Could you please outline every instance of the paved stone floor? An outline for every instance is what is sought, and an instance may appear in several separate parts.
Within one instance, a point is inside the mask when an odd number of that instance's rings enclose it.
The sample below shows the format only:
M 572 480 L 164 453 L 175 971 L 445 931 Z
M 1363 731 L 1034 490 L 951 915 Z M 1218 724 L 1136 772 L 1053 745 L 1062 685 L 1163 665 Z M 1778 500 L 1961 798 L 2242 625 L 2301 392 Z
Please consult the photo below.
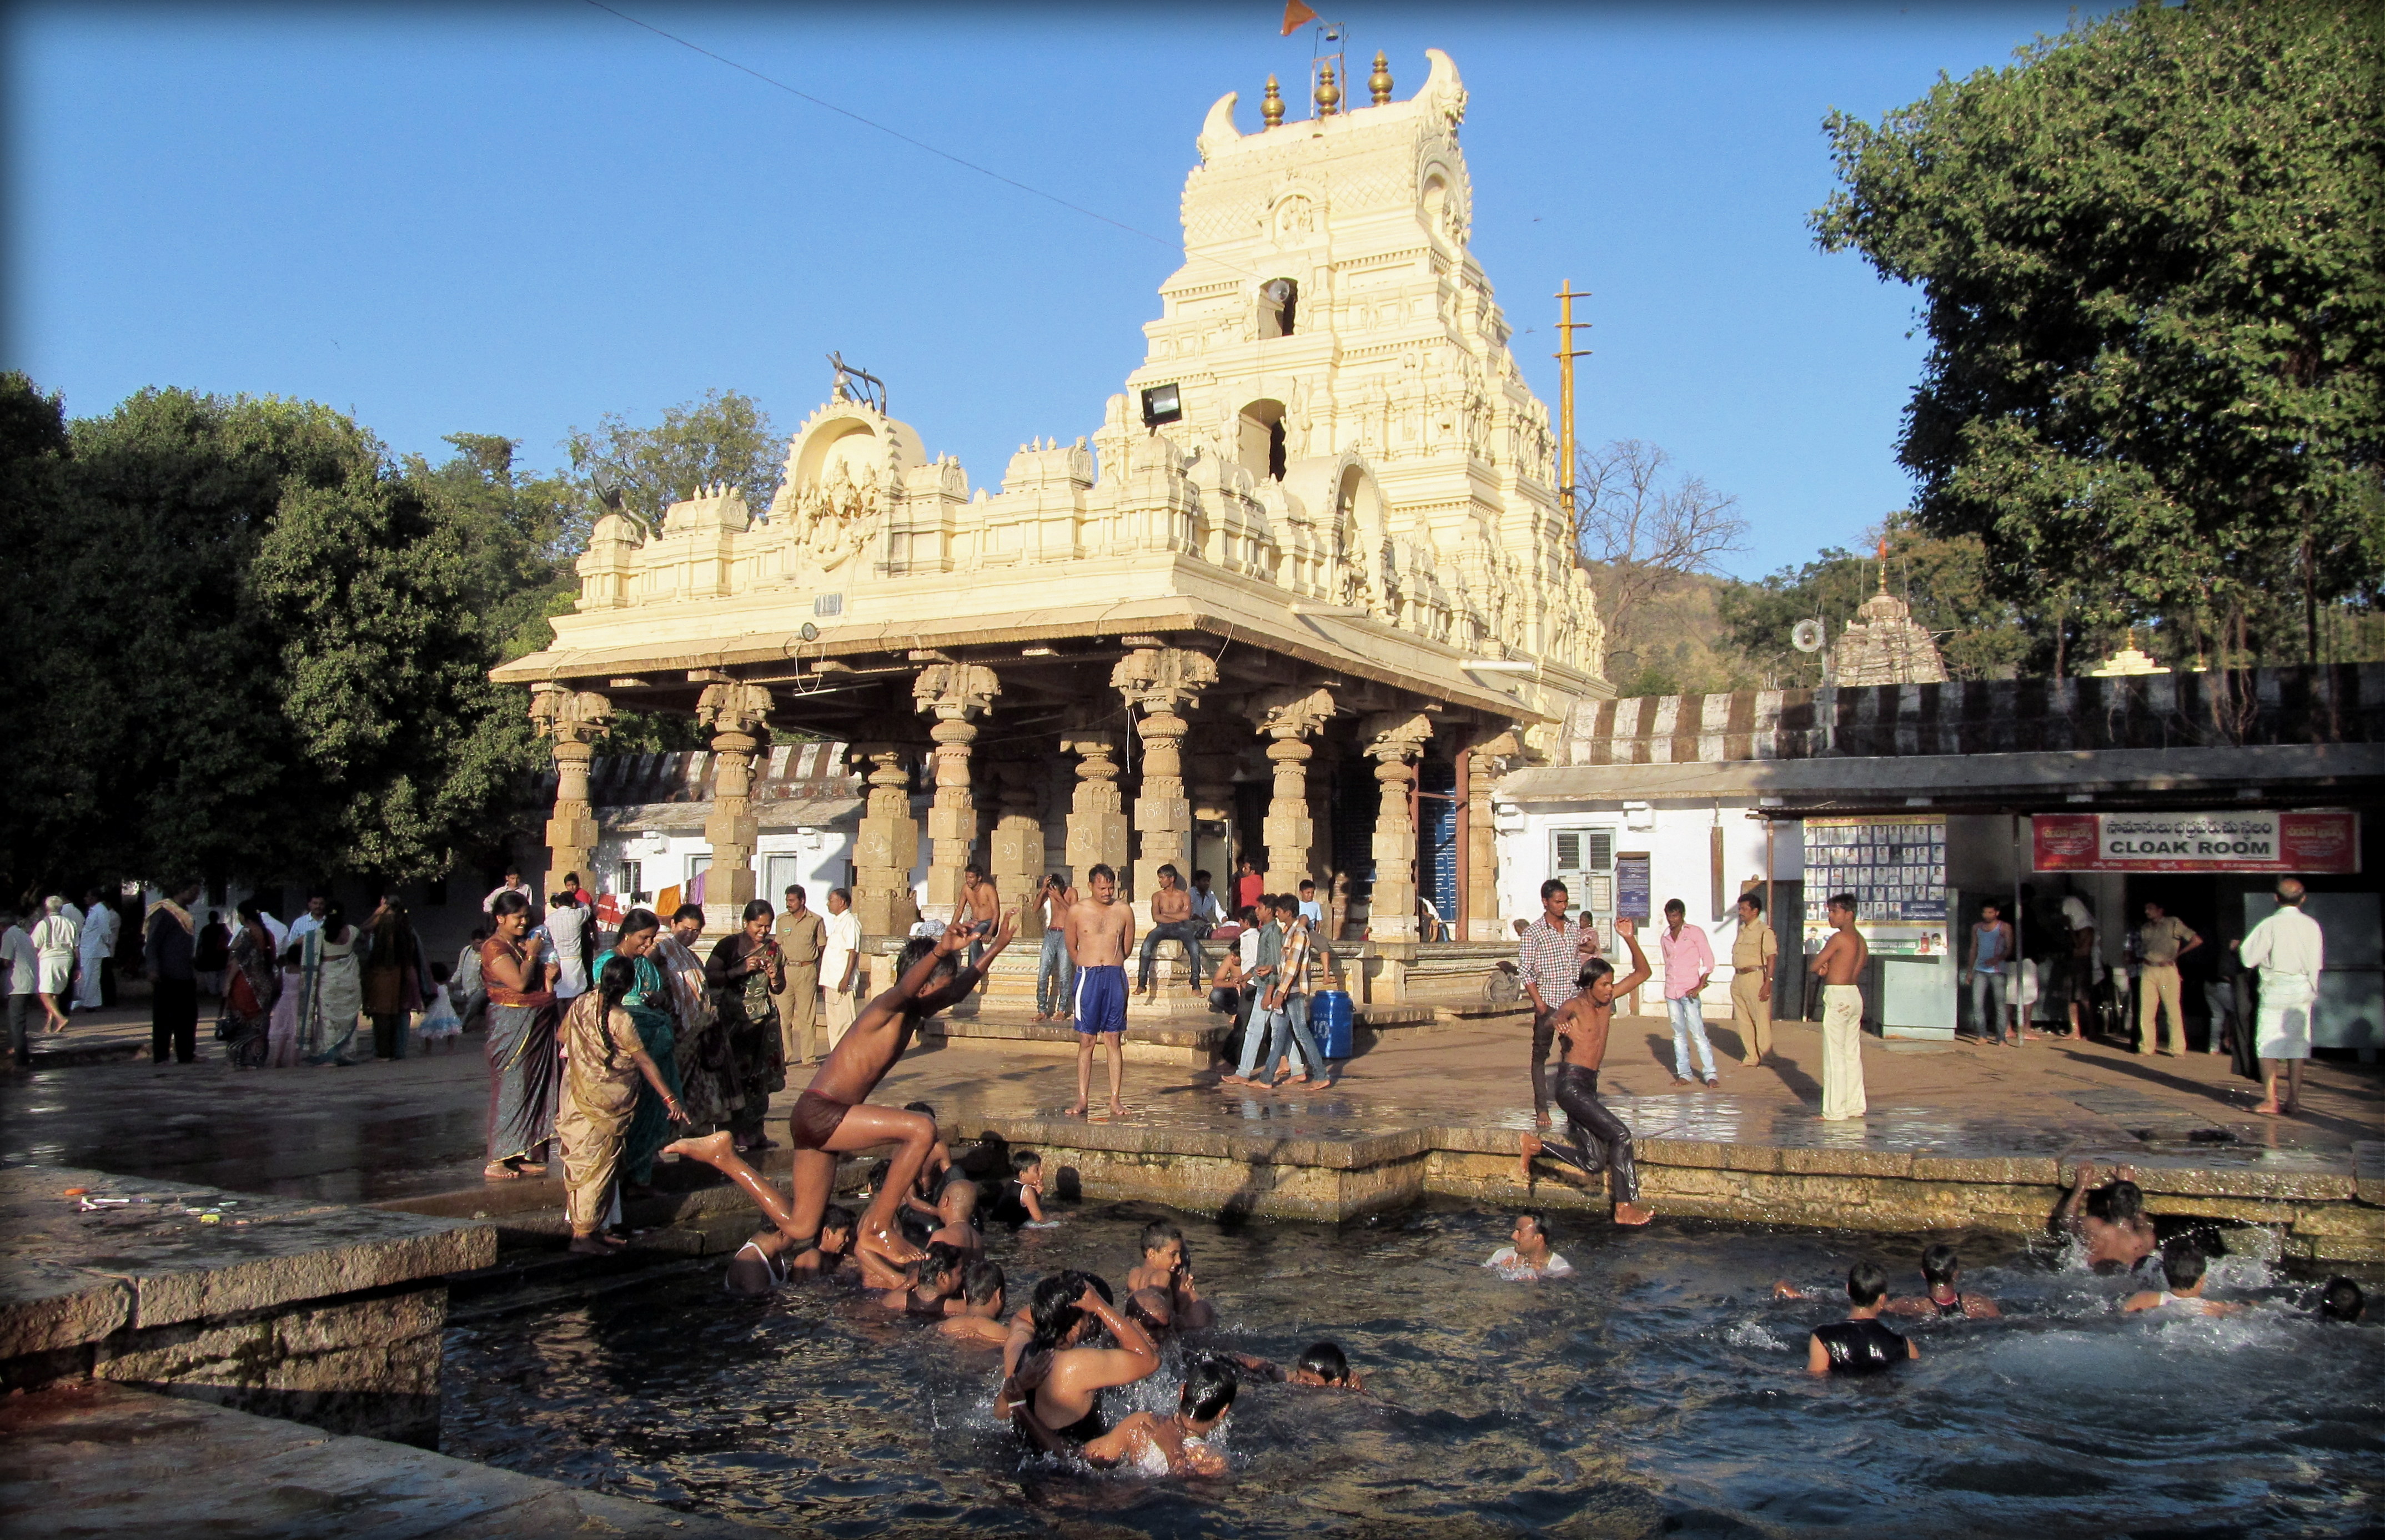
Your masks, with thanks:
M 1669 1032 L 1659 1017 L 1620 1019 L 1603 1080 L 1608 1099 L 1643 1137 L 2008 1154 L 2175 1149 L 2203 1163 L 2341 1161 L 2355 1142 L 2385 1138 L 2385 1070 L 2341 1062 L 2313 1065 L 2302 1117 L 2283 1121 L 2252 1114 L 2258 1088 L 2232 1075 L 2225 1056 L 2141 1057 L 2101 1045 L 2034 1040 L 2021 1049 L 1864 1041 L 1871 1115 L 1858 1124 L 1818 1122 L 1819 1029 L 1796 1023 L 1780 1026 L 1773 1062 L 1754 1070 L 1738 1064 L 1739 1040 L 1727 1025 L 1713 1032 L 1726 1062 L 1718 1090 L 1671 1084 Z M 0 1080 L 0 1161 L 83 1166 L 249 1191 L 350 1201 L 405 1198 L 478 1186 L 487 1082 L 478 1038 L 449 1054 L 343 1068 L 233 1072 L 209 1041 L 193 1066 L 106 1061 L 11 1073 Z M 1219 1095 L 1215 1074 L 1129 1064 L 1126 1097 L 1135 1123 L 1222 1133 L 1332 1140 L 1413 1127 L 1523 1127 L 1530 1124 L 1526 1030 L 1509 1025 L 1385 1033 L 1330 1090 Z M 1055 1115 L 1074 1100 L 1073 1062 L 974 1047 L 917 1049 L 883 1084 L 879 1101 L 933 1100 L 951 1127 L 975 1115 Z M 1097 1102 L 1106 1067 L 1096 1063 Z

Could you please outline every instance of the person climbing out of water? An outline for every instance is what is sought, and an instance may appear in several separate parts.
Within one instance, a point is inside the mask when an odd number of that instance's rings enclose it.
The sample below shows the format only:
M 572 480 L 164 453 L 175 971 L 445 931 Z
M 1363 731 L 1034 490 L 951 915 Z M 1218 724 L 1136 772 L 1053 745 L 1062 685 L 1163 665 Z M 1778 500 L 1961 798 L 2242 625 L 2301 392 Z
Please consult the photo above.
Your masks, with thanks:
M 833 1274 L 851 1251 L 855 1223 L 850 1209 L 831 1204 L 824 1211 L 817 1245 L 798 1251 L 792 1238 L 777 1226 L 756 1233 L 732 1257 L 722 1279 L 725 1291 L 740 1298 L 762 1298 L 789 1284 L 822 1280 Z
M 1891 1369 L 1896 1362 L 1919 1358 L 1917 1345 L 1878 1322 L 1886 1299 L 1887 1279 L 1878 1263 L 1867 1260 L 1855 1262 L 1849 1271 L 1846 1290 L 1853 1308 L 1848 1320 L 1816 1328 L 1809 1338 L 1807 1371 L 1811 1373 L 1868 1374 Z
M 961 1273 L 960 1307 L 957 1313 L 948 1314 L 937 1328 L 944 1335 L 974 1345 L 1000 1347 L 1007 1342 L 1010 1329 L 1001 1319 L 1005 1308 L 1005 1276 L 1000 1265 L 982 1257 L 968 1262 Z
M 1103 1467 L 1131 1464 L 1139 1473 L 1151 1477 L 1224 1474 L 1228 1467 L 1223 1456 L 1207 1447 L 1205 1440 L 1227 1417 L 1240 1385 L 1231 1365 L 1206 1356 L 1189 1365 L 1177 1412 L 1164 1419 L 1143 1411 L 1130 1414 L 1113 1431 L 1087 1442 L 1081 1452 L 1088 1462 Z
M 1551 1248 L 1552 1236 L 1543 1214 L 1528 1211 L 1517 1215 L 1511 1232 L 1511 1245 L 1495 1250 L 1482 1265 L 1495 1271 L 1507 1281 L 1536 1281 L 1542 1278 L 1566 1276 L 1574 1272 L 1567 1261 Z
M 1174 1323 L 1183 1331 L 1204 1330 L 1215 1323 L 1215 1311 L 1196 1287 L 1181 1229 L 1171 1221 L 1158 1220 L 1146 1224 L 1139 1239 L 1143 1261 L 1127 1274 L 1126 1285 L 1130 1291 L 1148 1287 L 1162 1289 L 1170 1297 Z
M 1241 1368 L 1261 1378 L 1295 1386 L 1364 1391 L 1363 1378 L 1350 1367 L 1342 1348 L 1330 1341 L 1318 1341 L 1305 1349 L 1289 1371 L 1262 1357 L 1237 1353 L 1231 1356 Z
M 1043 1280 L 1034 1291 L 1025 1325 L 1014 1324 L 1005 1349 L 1005 1377 L 997 1397 L 996 1415 L 1009 1419 L 1027 1440 L 1048 1452 L 1072 1452 L 1108 1431 L 1098 1406 L 1101 1390 L 1137 1383 L 1156 1371 L 1160 1360 L 1147 1331 L 1113 1307 L 1105 1283 L 1091 1274 L 1070 1270 Z M 1117 1347 L 1084 1347 L 1082 1339 L 1096 1328 L 1107 1329 Z
M 2130 1271 L 2154 1251 L 2158 1242 L 2150 1221 L 2143 1211 L 2142 1193 L 2135 1182 L 2133 1167 L 2118 1165 L 2110 1185 L 2090 1192 L 2095 1167 L 2084 1159 L 2078 1165 L 2074 1185 L 2054 1214 L 2054 1227 L 2079 1238 L 2089 1266 L 2097 1271 Z
M 1528 1189 L 1532 1182 L 1531 1159 L 1544 1153 L 1567 1162 L 1595 1179 L 1603 1170 L 1611 1174 L 1616 1223 L 1642 1225 L 1654 1219 L 1653 1211 L 1640 1204 L 1630 1130 L 1597 1099 L 1598 1077 L 1617 998 L 1630 994 L 1650 976 L 1651 969 L 1637 939 L 1635 923 L 1627 917 L 1614 921 L 1615 931 L 1630 949 L 1635 970 L 1618 981 L 1605 958 L 1590 958 L 1579 969 L 1576 993 L 1557 1009 L 1551 1024 L 1561 1052 L 1554 1078 L 1554 1097 L 1567 1115 L 1573 1145 L 1556 1142 L 1529 1130 L 1521 1136 L 1519 1173 Z
M 1005 913 L 979 962 L 963 969 L 954 960 L 971 939 L 972 925 L 955 922 L 935 942 L 918 938 L 903 947 L 895 986 L 868 1001 L 800 1096 L 789 1118 L 793 1154 L 792 1237 L 806 1248 L 815 1244 L 820 1215 L 828 1203 L 839 1155 L 891 1143 L 900 1145 L 887 1180 L 874 1194 L 855 1239 L 856 1255 L 877 1257 L 896 1269 L 919 1260 L 921 1253 L 898 1233 L 895 1210 L 937 1143 L 936 1123 L 921 1114 L 869 1105 L 867 1099 L 899 1058 L 923 1021 L 965 1000 L 1014 937 L 1016 911 Z M 691 1148 L 702 1141 L 680 1140 L 668 1149 L 716 1163 Z
M 992 1217 L 997 1222 L 1021 1227 L 1041 1229 L 1056 1227 L 1058 1221 L 1046 1218 L 1042 1206 L 1044 1180 L 1044 1162 L 1039 1151 L 1017 1149 L 1010 1153 L 1011 1177 L 1002 1183 L 993 1206 Z
M 2318 1312 L 2322 1319 L 2347 1323 L 2357 1323 L 2365 1313 L 2365 1296 L 2359 1285 L 2351 1278 L 2339 1276 L 2329 1280 L 2320 1292 Z
M 2241 1309 L 2240 1305 L 2211 1300 L 2204 1297 L 2206 1260 L 2202 1250 L 2181 1237 L 2163 1248 L 2161 1261 L 2166 1288 L 2137 1292 L 2123 1302 L 2122 1310 L 2129 1313 L 2166 1309 L 2191 1314 L 2216 1315 L 2233 1313 Z

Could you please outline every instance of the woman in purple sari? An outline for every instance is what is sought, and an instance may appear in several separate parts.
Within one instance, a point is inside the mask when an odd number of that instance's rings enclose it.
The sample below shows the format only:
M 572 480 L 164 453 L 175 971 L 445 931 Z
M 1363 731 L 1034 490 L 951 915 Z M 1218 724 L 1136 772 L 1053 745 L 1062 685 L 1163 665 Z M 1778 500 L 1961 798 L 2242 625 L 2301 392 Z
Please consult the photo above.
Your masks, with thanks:
M 495 934 L 481 946 L 481 959 L 487 1000 L 486 1049 L 491 1077 L 488 1156 L 483 1177 L 493 1181 L 544 1174 L 547 1146 L 554 1136 L 561 1071 L 557 1033 L 558 1013 L 552 987 L 552 965 L 541 956 L 542 939 L 530 936 L 531 906 L 524 894 L 509 891 L 498 894 L 490 909 Z

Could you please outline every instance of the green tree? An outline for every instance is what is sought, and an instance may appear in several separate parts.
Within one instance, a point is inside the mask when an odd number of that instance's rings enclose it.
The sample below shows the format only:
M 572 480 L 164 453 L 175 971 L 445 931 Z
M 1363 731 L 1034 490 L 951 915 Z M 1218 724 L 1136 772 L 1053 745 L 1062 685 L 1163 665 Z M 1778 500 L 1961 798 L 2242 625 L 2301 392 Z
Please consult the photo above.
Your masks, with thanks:
M 2035 641 L 2015 607 L 1992 591 L 1985 552 L 1978 537 L 1936 538 L 1924 533 L 1908 512 L 1887 520 L 1887 587 L 1908 602 L 1914 618 L 1933 633 L 1952 678 L 1973 679 L 2006 677 L 2030 658 Z M 1754 672 L 1777 688 L 1814 688 L 1821 682 L 1821 655 L 1798 652 L 1789 640 L 1792 629 L 1800 619 L 1820 618 L 1834 640 L 1860 605 L 1879 590 L 1883 570 L 1879 560 L 1831 547 L 1798 568 L 1782 568 L 1758 582 L 1728 584 L 1717 595 L 1717 609 L 1726 635 Z
M 608 489 L 618 492 L 625 512 L 657 528 L 670 502 L 690 498 L 700 485 L 726 483 L 739 490 L 756 516 L 766 514 L 781 476 L 786 442 L 757 401 L 738 391 L 713 390 L 699 401 L 667 408 L 655 427 L 635 427 L 617 413 L 604 416 L 593 431 L 573 428 L 566 440 L 573 478 L 585 495 L 583 510 L 593 515 Z M 585 527 L 576 532 L 584 545 Z
M 2062 659 L 2092 634 L 2147 621 L 2185 631 L 2183 652 L 2218 640 L 2242 657 L 2290 638 L 2316 657 L 2321 608 L 2340 597 L 2373 603 L 2385 568 L 2385 497 L 2379 489 L 2385 416 L 2377 371 L 2385 311 L 2385 10 L 2289 0 L 2194 0 L 2183 6 L 2140 4 L 2022 49 L 2013 67 L 1948 81 L 1875 127 L 1836 112 L 1827 121 L 1842 183 L 1813 221 L 1825 251 L 1859 250 L 1885 278 L 1919 286 L 1931 350 L 1907 415 L 1900 455 L 1922 480 L 1918 518 L 1931 533 L 1980 538 L 1996 590 L 2032 606 Z

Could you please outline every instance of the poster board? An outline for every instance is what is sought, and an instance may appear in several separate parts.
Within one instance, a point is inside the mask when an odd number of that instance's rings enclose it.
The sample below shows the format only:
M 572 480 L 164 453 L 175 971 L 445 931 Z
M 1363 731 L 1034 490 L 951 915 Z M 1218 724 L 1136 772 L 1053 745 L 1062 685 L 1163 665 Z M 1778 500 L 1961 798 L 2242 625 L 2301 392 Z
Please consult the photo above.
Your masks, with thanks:
M 1884 956 L 1942 956 L 1948 952 L 1949 908 L 1946 882 L 1946 820 L 1942 815 L 1810 817 L 1804 821 L 1804 930 L 1807 953 L 1817 951 L 1829 930 L 1826 903 L 1835 893 L 1852 893 L 1857 900 L 1857 925 L 1874 954 Z

